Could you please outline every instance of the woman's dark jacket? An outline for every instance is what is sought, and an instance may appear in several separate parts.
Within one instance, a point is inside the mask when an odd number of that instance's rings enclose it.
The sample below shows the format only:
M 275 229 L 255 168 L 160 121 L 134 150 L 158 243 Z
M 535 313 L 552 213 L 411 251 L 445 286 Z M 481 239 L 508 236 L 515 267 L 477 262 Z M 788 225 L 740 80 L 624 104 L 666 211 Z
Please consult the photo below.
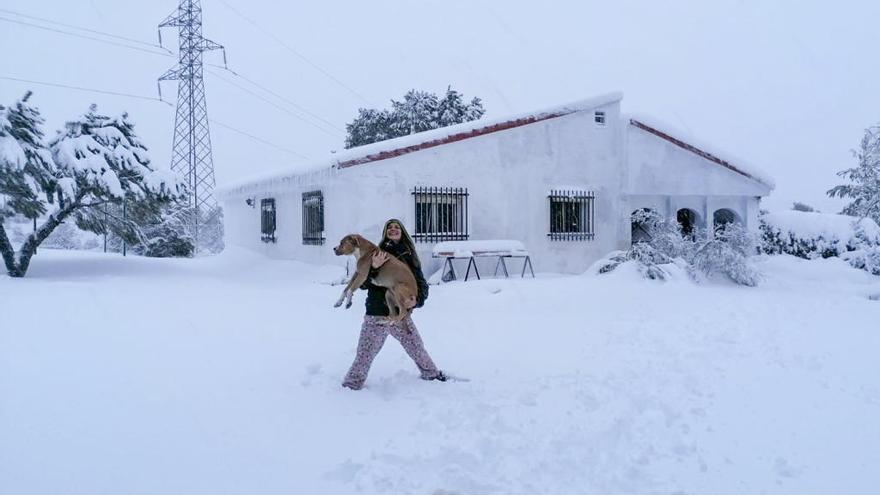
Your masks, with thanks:
M 406 264 L 412 272 L 416 280 L 418 288 L 417 302 L 415 307 L 422 307 L 428 294 L 428 286 L 420 267 L 416 266 L 414 261 L 413 254 L 402 245 L 386 239 L 379 247 Z M 378 272 L 379 270 L 371 267 L 370 275 L 367 280 L 360 288 L 367 290 L 366 309 L 366 314 L 372 316 L 389 316 L 389 310 L 387 306 L 385 297 L 387 289 L 373 284 L 372 279 Z

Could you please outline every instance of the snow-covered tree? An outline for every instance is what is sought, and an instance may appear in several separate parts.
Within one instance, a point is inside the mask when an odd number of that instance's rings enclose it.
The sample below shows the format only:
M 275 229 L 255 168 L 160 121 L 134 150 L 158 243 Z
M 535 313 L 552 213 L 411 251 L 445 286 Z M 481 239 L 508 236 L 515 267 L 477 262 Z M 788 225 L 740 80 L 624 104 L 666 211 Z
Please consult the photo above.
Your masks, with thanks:
M 792 210 L 796 211 L 807 212 L 812 212 L 816 211 L 814 208 L 809 205 L 805 203 L 795 201 L 792 206 Z
M 756 286 L 762 277 L 751 261 L 751 257 L 756 253 L 756 241 L 754 236 L 744 227 L 737 223 L 729 223 L 715 229 L 713 237 L 705 237 L 698 242 L 689 261 L 694 270 L 706 275 L 723 274 L 738 284 L 749 286 Z
M 4 213 L 0 215 L 0 248 L 8 273 L 15 278 L 24 276 L 36 249 L 59 224 L 72 218 L 79 228 L 97 233 L 111 232 L 133 244 L 141 241 L 142 233 L 134 219 L 160 215 L 162 206 L 185 194 L 183 181 L 169 170 L 157 170 L 151 167 L 146 148 L 136 135 L 127 114 L 114 118 L 101 115 L 94 104 L 85 115 L 71 122 L 51 142 L 47 153 L 39 127 L 43 122 L 35 108 L 28 106 L 26 97 L 14 107 L 5 111 L 1 120 L 0 164 L 3 180 L 1 193 L 6 199 L 3 212 L 21 213 L 30 218 L 40 217 L 41 224 L 24 241 L 19 250 L 15 251 L 7 236 L 2 223 Z M 132 212 L 131 218 L 120 211 Z
M 858 161 L 858 166 L 840 171 L 837 175 L 848 180 L 848 184 L 838 185 L 827 191 L 828 196 L 852 199 L 852 201 L 843 208 L 842 213 L 847 215 L 872 218 L 875 222 L 880 223 L 880 126 L 874 126 L 866 129 L 858 150 L 853 150 L 853 155 Z
M 346 126 L 348 134 L 346 140 L 345 147 L 350 148 L 460 123 L 480 119 L 485 112 L 480 98 L 473 98 L 470 102 L 466 102 L 460 93 L 448 87 L 445 96 L 441 98 L 430 92 L 411 90 L 405 94 L 402 101 L 391 100 L 391 110 L 359 109 L 358 116 Z
M 439 127 L 438 116 L 439 100 L 437 95 L 423 91 L 411 90 L 404 95 L 403 101 L 392 101 L 392 126 L 397 136 L 409 135 L 433 129 Z
M 465 103 L 463 95 L 457 91 L 454 90 L 448 87 L 445 96 L 438 103 L 436 119 L 438 123 L 438 127 L 444 127 L 460 123 L 477 120 L 483 116 L 485 112 L 480 98 L 475 97 L 469 103 Z
M 51 192 L 55 184 L 54 179 L 55 174 L 54 163 L 50 154 L 44 143 L 44 136 L 41 127 L 44 122 L 38 109 L 28 103 L 32 93 L 28 92 L 24 97 L 9 108 L 0 105 L 0 252 L 8 268 L 15 262 L 14 249 L 4 228 L 5 221 L 15 215 L 19 215 L 29 219 L 34 219 L 45 213 L 53 199 Z
M 190 257 L 194 255 L 196 241 L 191 232 L 189 226 L 194 224 L 193 216 L 197 213 L 186 204 L 179 202 L 167 206 L 153 223 L 142 224 L 143 242 L 133 248 L 136 253 L 151 257 Z
M 393 133 L 397 131 L 392 128 L 393 119 L 391 112 L 384 110 L 367 109 L 361 108 L 358 112 L 358 116 L 350 123 L 345 126 L 348 132 L 346 140 L 345 147 L 350 148 L 394 138 L 399 136 Z
M 44 135 L 40 128 L 44 121 L 37 109 L 28 104 L 31 94 L 30 91 L 12 107 L 6 109 L 0 104 L 0 194 L 6 200 L 0 204 L 0 219 L 18 213 L 27 218 L 35 218 L 46 211 L 45 202 L 53 199 L 47 195 L 53 185 L 54 165 L 44 142 Z

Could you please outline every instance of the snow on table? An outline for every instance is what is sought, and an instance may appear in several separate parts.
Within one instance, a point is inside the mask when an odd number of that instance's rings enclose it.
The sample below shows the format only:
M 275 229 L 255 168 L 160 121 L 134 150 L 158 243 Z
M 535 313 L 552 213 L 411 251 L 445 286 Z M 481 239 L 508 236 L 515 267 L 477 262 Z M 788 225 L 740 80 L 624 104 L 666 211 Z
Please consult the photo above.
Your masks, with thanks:
M 529 253 L 521 241 L 513 240 L 471 240 L 467 241 L 448 241 L 437 243 L 432 250 L 432 257 L 447 257 L 464 258 L 478 256 L 529 256 Z

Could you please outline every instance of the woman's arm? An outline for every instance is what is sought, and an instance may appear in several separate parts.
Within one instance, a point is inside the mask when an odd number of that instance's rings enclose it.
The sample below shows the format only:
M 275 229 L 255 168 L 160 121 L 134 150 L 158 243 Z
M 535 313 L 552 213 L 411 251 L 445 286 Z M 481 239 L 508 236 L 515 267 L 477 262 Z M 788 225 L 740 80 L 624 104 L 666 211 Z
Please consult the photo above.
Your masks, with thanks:
M 409 252 L 400 255 L 399 259 L 405 262 L 410 269 L 416 279 L 418 291 L 417 298 L 416 307 L 422 307 L 427 297 L 428 289 L 428 285 L 420 266 L 416 266 L 413 258 Z
M 376 286 L 371 281 L 378 273 L 380 268 L 388 260 L 388 254 L 383 251 L 376 251 L 372 256 L 370 270 L 367 278 L 360 288 L 363 290 L 367 290 Z

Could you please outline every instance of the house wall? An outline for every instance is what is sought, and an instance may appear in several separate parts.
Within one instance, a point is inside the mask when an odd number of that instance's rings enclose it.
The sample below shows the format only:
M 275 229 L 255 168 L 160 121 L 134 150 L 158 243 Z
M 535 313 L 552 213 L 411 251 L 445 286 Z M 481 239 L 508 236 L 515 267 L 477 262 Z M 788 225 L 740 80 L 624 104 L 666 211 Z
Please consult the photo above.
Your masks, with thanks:
M 347 259 L 336 257 L 331 250 L 345 234 L 358 233 L 377 243 L 386 219 L 399 218 L 412 233 L 415 228 L 415 210 L 412 192 L 415 187 L 459 187 L 468 189 L 468 230 L 471 240 L 514 239 L 522 241 L 530 252 L 535 271 L 579 273 L 612 250 L 629 248 L 631 241 L 630 212 L 646 206 L 671 217 L 682 207 L 696 211 L 700 228 L 711 224 L 716 209 L 731 208 L 750 229 L 756 229 L 760 196 L 768 194 L 771 188 L 631 125 L 619 116 L 619 100 L 596 108 L 380 160 L 339 169 L 329 167 L 282 178 L 255 182 L 225 195 L 226 242 L 260 251 L 271 257 L 297 259 L 311 263 L 345 265 Z M 581 189 L 595 192 L 595 239 L 587 241 L 552 241 L 548 238 L 550 210 L 548 195 L 551 189 Z M 302 245 L 301 193 L 320 189 L 324 194 L 325 245 Z M 275 197 L 277 213 L 276 244 L 260 241 L 260 199 Z M 432 243 L 416 243 L 427 276 L 441 267 L 441 260 L 431 258 Z M 594 109 L 606 112 L 606 127 L 597 127 L 593 121 Z M 493 271 L 495 260 L 482 261 L 481 272 Z M 507 269 L 517 274 L 522 267 L 517 259 Z M 254 208 L 246 206 L 245 198 L 254 198 Z
M 628 124 L 625 132 L 627 158 L 626 179 L 627 193 L 622 201 L 629 213 L 641 208 L 650 208 L 673 219 L 680 208 L 688 208 L 696 212 L 698 217 L 697 227 L 705 228 L 711 225 L 715 211 L 725 208 L 734 211 L 748 229 L 757 231 L 760 197 L 770 194 L 770 187 L 711 161 L 666 140 Z M 630 235 L 627 231 L 625 235 L 628 246 Z
M 606 127 L 597 127 L 593 121 L 593 111 L 576 113 L 382 160 L 339 169 L 329 169 L 286 179 L 264 182 L 250 192 L 227 195 L 225 202 L 227 243 L 245 246 L 278 258 L 294 258 L 313 263 L 345 264 L 345 260 L 334 256 L 331 249 L 347 233 L 358 233 L 378 242 L 384 220 L 400 218 L 411 232 L 415 227 L 413 188 L 419 186 L 464 187 L 468 189 L 468 225 L 471 239 L 514 239 L 522 241 L 529 250 L 536 271 L 580 273 L 591 263 L 611 250 L 621 248 L 621 234 L 630 224 L 621 222 L 620 193 L 622 189 L 623 135 L 618 102 L 595 108 L 606 112 Z M 595 195 L 595 239 L 590 241 L 550 241 L 547 235 L 549 228 L 549 191 L 555 188 L 593 190 Z M 301 240 L 301 193 L 317 189 L 323 190 L 326 245 L 306 247 Z M 260 241 L 260 200 L 264 197 L 275 197 L 277 213 L 276 244 Z M 427 275 L 440 268 L 442 262 L 431 258 L 432 243 L 416 243 Z M 513 260 L 508 268 L 518 273 L 522 266 Z M 255 208 L 245 205 L 246 197 L 254 198 Z M 491 266 L 481 265 L 482 271 L 495 269 L 493 259 Z

